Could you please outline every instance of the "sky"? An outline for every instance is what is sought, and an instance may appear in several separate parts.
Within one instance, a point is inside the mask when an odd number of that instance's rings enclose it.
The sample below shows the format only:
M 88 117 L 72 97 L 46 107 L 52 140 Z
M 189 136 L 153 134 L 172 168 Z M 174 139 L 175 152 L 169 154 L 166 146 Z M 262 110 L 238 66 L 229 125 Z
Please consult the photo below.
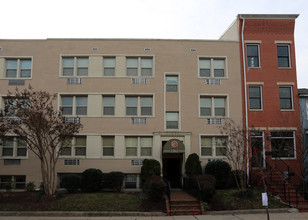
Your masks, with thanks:
M 236 18 L 237 14 L 301 14 L 296 20 L 295 33 L 296 59 L 298 84 L 298 88 L 308 88 L 308 71 L 305 65 L 308 61 L 308 0 L 260 0 L 256 1 L 246 0 L 86 0 L 2 0 L 1 5 L 1 11 L 0 16 L 1 22 L 0 39 L 35 39 L 58 38 L 135 38 L 158 39 L 218 39 Z

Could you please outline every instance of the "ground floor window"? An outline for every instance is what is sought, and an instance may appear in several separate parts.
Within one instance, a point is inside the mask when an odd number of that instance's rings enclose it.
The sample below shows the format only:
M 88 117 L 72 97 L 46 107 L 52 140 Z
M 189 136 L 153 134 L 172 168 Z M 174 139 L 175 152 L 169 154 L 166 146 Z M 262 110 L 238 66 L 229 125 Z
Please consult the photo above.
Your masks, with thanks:
M 271 134 L 271 141 L 272 157 L 287 157 L 291 158 L 295 157 L 295 138 L 294 131 L 272 131 Z
M 2 175 L 4 176 L 0 176 L 0 188 L 3 189 L 25 189 L 26 185 L 26 176 L 24 175 L 18 175 L 14 176 L 8 175 Z
M 128 189 L 136 189 L 137 187 L 137 174 L 126 174 L 125 177 L 125 188 Z
M 201 156 L 225 156 L 226 154 L 227 137 L 225 136 L 202 136 L 201 139 Z

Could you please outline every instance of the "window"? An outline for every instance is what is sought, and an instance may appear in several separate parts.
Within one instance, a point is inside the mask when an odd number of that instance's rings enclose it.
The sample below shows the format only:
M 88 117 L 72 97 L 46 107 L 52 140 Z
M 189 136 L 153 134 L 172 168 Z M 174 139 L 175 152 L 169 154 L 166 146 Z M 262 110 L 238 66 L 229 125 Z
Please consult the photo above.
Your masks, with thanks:
M 103 99 L 103 115 L 113 115 L 115 114 L 114 110 L 115 112 L 115 97 L 113 96 L 104 96 Z
M 114 156 L 114 148 L 115 140 L 114 136 L 103 136 L 102 138 L 103 152 L 103 156 Z
M 251 131 L 250 136 L 250 141 L 251 147 L 252 157 L 251 161 L 252 167 L 256 167 L 259 168 L 264 167 L 264 162 L 265 164 L 263 153 L 263 132 L 261 131 Z
M 278 63 L 278 67 L 290 67 L 290 58 L 289 53 L 290 55 L 289 45 L 277 45 L 277 53 Z
M 262 94 L 261 89 L 262 87 L 257 85 L 249 86 L 249 106 L 250 110 L 253 110 L 262 109 Z
M 87 115 L 87 96 L 62 96 L 62 114 L 65 115 Z
M 27 99 L 22 99 L 8 98 L 4 98 L 5 110 L 5 115 L 8 117 L 15 117 L 18 112 L 21 113 L 23 108 L 27 108 L 29 105 L 29 100 Z M 22 108 L 19 108 L 20 107 Z
M 62 75 L 65 76 L 88 76 L 88 58 L 86 57 L 63 57 L 62 60 L 62 67 L 63 67 L 62 71 Z
M 126 60 L 127 76 L 144 76 L 144 77 L 153 75 L 153 58 L 151 57 L 127 57 Z
M 6 59 L 6 78 L 31 78 L 32 66 L 32 60 L 30 59 Z
M 152 156 L 153 139 L 152 137 L 148 137 L 144 136 L 146 137 L 125 137 L 126 156 L 141 156 L 141 157 Z M 139 155 L 138 154 L 138 152 L 140 152 Z M 141 150 L 138 150 L 139 149 Z
M 19 137 L 8 136 L 4 138 L 2 138 L 2 157 L 27 157 L 27 144 L 25 140 L 24 139 Z
M 126 115 L 131 116 L 150 116 L 152 115 L 153 97 L 147 96 L 127 96 L 126 99 Z
M 179 129 L 179 113 L 177 112 L 167 112 L 166 115 L 166 128 L 169 129 Z
M 294 132 L 292 131 L 275 131 L 271 132 L 271 141 L 272 157 L 290 157 L 294 158 L 295 156 L 295 143 Z
M 293 109 L 292 92 L 292 87 L 290 86 L 281 86 L 279 87 L 280 103 L 280 109 L 283 110 L 288 110 Z
M 200 115 L 203 116 L 214 117 L 219 116 L 226 116 L 226 97 L 200 97 Z
M 199 61 L 199 76 L 202 77 L 225 77 L 225 59 L 223 58 L 200 58 Z
M 72 157 L 77 156 L 86 156 L 86 136 L 74 136 L 76 137 L 68 138 L 63 144 L 63 146 L 60 152 L 60 155 L 63 156 L 68 156 Z
M 104 76 L 115 76 L 115 65 L 116 61 L 114 57 L 107 57 L 105 58 L 104 56 Z
M 246 45 L 247 53 L 247 63 L 248 67 L 258 67 L 260 66 L 259 61 L 259 45 L 257 44 L 248 44 Z
M 25 189 L 26 185 L 26 176 L 22 175 L 14 176 L 7 175 L 7 176 L 2 175 L 4 176 L 0 176 L 0 189 L 6 189 L 6 187 L 10 184 L 12 189 Z
M 227 141 L 227 137 L 223 136 L 202 136 L 201 139 L 201 156 L 225 156 L 226 152 Z
M 126 174 L 125 177 L 125 188 L 128 189 L 136 189 L 137 187 L 137 174 Z
M 173 76 L 169 75 L 169 77 L 167 74 L 166 79 L 166 91 L 169 92 L 178 92 L 178 76 L 174 75 Z

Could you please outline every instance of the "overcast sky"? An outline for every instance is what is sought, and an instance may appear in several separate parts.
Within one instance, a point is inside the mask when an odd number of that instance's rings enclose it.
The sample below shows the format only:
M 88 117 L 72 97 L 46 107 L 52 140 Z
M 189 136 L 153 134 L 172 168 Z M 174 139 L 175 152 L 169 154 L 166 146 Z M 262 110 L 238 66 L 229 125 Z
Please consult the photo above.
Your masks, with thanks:
M 1 23 L 0 39 L 34 39 L 57 38 L 147 38 L 170 39 L 218 39 L 234 20 L 238 14 L 301 14 L 296 20 L 295 37 L 298 85 L 299 88 L 308 88 L 308 69 L 304 66 L 308 61 L 308 0 L 259 0 L 255 1 L 247 0 L 50 0 L 2 0 L 1 5 L 1 11 L 0 15 Z

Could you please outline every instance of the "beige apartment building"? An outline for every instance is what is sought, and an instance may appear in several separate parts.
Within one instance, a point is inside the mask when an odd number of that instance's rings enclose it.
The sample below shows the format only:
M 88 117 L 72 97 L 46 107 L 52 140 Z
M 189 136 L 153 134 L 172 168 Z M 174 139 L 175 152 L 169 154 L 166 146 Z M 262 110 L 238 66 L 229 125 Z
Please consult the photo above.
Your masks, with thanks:
M 203 170 L 208 160 L 223 159 L 224 139 L 229 137 L 220 134 L 219 126 L 224 120 L 230 118 L 241 126 L 243 122 L 239 41 L 217 40 L 168 40 L 146 39 L 45 39 L 43 40 L 0 40 L 0 107 L 4 109 L 7 90 L 13 91 L 17 87 L 22 90 L 30 84 L 36 90 L 44 90 L 58 95 L 56 106 L 62 108 L 67 120 L 83 123 L 83 129 L 72 140 L 71 146 L 62 151 L 57 167 L 59 183 L 63 174 L 70 173 L 80 173 L 89 168 L 98 168 L 103 172 L 120 171 L 126 174 L 125 187 L 139 189 L 139 175 L 143 159 L 150 158 L 160 161 L 164 177 L 170 180 L 173 187 L 181 187 L 185 162 L 190 153 L 197 153 L 200 157 Z M 2 188 L 9 178 L 14 181 L 16 189 L 24 188 L 26 183 L 33 181 L 38 186 L 41 181 L 39 161 L 26 147 L 22 142 L 15 141 L 18 137 L 10 136 L 0 142 L 0 183 Z

